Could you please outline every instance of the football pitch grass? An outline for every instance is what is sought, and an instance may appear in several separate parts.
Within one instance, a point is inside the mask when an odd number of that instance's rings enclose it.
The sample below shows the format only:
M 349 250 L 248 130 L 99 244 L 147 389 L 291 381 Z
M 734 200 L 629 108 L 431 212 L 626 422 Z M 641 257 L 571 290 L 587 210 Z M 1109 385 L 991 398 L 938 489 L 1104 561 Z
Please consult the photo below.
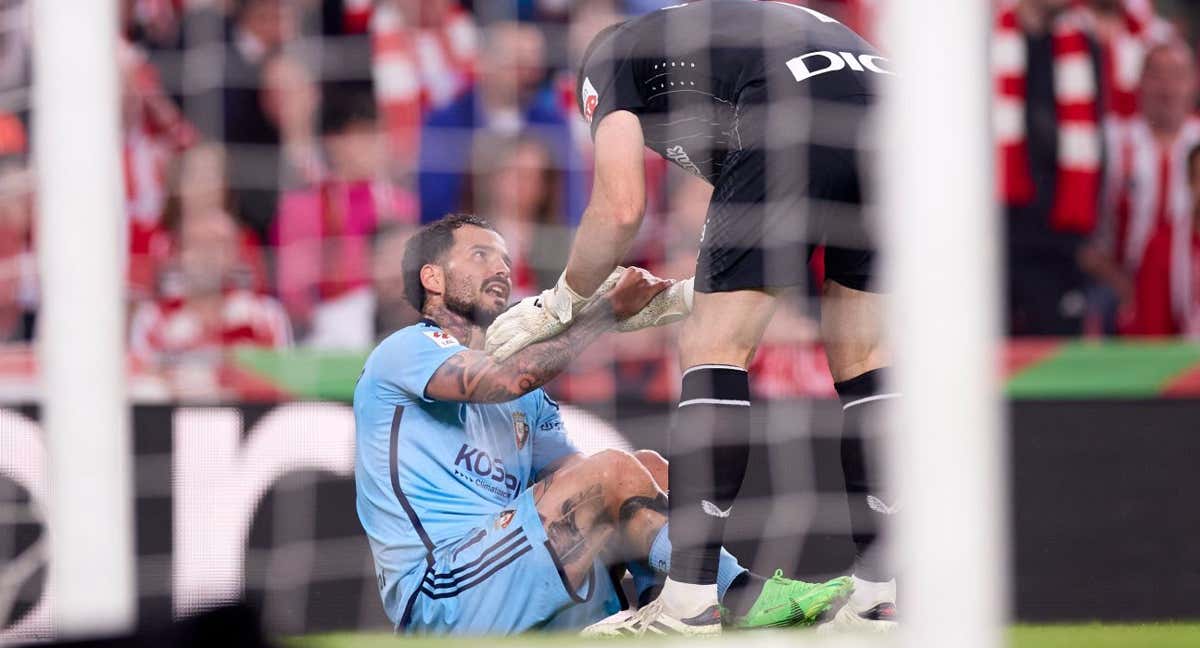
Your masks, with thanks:
M 1128 625 L 1102 624 L 1070 625 L 1017 625 L 1009 631 L 1010 648 L 1125 648 L 1129 647 L 1164 648 L 1194 648 L 1200 645 L 1200 623 L 1184 624 L 1158 624 Z M 294 638 L 284 643 L 287 648 L 372 648 L 395 647 L 424 648 L 454 648 L 479 645 L 478 639 L 410 638 L 381 633 L 335 633 Z M 894 645 L 886 641 L 873 641 L 866 637 L 826 638 L 805 630 L 728 634 L 723 643 L 741 646 L 805 646 L 837 648 L 844 646 L 862 647 Z M 610 642 L 621 644 L 640 642 L 677 645 L 679 640 L 656 639 L 582 640 L 572 635 L 526 635 L 519 637 L 489 639 L 488 645 L 497 648 L 568 646 L 595 646 Z

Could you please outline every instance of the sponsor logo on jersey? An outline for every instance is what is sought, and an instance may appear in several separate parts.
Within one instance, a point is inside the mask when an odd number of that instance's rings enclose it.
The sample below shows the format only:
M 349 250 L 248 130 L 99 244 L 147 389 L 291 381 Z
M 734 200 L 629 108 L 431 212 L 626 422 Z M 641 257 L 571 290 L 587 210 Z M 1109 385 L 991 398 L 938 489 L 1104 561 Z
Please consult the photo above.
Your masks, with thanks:
M 677 164 L 681 167 L 700 177 L 703 177 L 703 173 L 697 165 L 693 163 L 688 154 L 682 146 L 669 146 L 665 151 L 666 157 Z
M 526 420 L 526 416 L 524 412 L 513 412 L 512 417 L 516 443 L 518 450 L 523 449 L 529 435 L 530 427 Z
M 848 52 L 817 51 L 788 60 L 786 64 L 797 82 L 802 82 L 825 74 L 849 69 L 856 72 L 867 72 L 890 75 L 894 73 L 879 64 L 890 62 L 885 57 L 867 54 L 856 54 Z
M 515 516 L 515 511 L 510 509 L 501 512 L 498 516 L 496 520 L 495 526 L 497 530 L 507 528 Z
M 441 348 L 446 348 L 460 345 L 455 337 L 443 331 L 438 331 L 430 331 L 424 332 L 424 335 L 432 340 Z
M 461 478 L 502 496 L 516 495 L 520 482 L 517 476 L 507 472 L 503 462 L 499 459 L 494 459 L 485 451 L 463 444 L 457 454 L 453 464 L 456 474 Z
M 592 122 L 594 114 L 598 105 L 598 93 L 588 77 L 585 77 L 581 89 L 580 103 L 585 120 L 590 124 Z

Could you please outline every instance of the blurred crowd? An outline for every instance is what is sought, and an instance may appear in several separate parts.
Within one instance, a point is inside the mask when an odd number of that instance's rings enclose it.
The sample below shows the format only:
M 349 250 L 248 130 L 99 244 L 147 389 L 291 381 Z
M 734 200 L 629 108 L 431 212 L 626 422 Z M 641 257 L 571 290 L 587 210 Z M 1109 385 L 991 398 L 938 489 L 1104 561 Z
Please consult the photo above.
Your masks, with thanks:
M 130 349 L 143 368 L 166 373 L 207 361 L 238 345 L 360 351 L 418 316 L 403 298 L 399 258 L 412 229 L 452 211 L 474 211 L 492 219 L 514 253 L 514 297 L 534 294 L 556 280 L 590 188 L 590 137 L 574 103 L 574 70 L 592 35 L 615 22 L 680 0 L 120 0 L 123 157 L 126 185 Z M 993 64 L 999 200 L 1007 231 L 1009 330 L 1012 335 L 1200 335 L 1200 121 L 1196 120 L 1197 63 L 1184 13 L 1160 14 L 1151 0 L 997 0 Z M 33 0 L 0 0 L 0 343 L 30 341 L 36 334 L 35 194 L 30 146 L 30 6 Z M 645 160 L 648 182 L 647 220 L 630 261 L 669 277 L 690 275 L 710 188 L 651 154 Z M 674 382 L 668 331 L 649 331 L 590 351 L 559 387 L 585 399 L 665 392 Z M 758 388 L 772 395 L 826 389 L 821 356 L 815 350 L 812 305 L 802 294 L 776 319 L 757 361 Z M 870 37 L 881 0 L 809 0 L 802 2 L 838 18 Z M 812 284 L 820 286 L 819 254 Z

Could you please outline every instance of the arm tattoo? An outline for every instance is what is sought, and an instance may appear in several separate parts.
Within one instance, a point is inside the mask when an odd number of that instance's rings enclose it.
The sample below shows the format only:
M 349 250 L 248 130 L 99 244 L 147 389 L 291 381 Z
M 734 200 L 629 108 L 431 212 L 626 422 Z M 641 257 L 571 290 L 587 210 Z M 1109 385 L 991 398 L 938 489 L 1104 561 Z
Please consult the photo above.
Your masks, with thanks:
M 446 360 L 430 379 L 427 390 L 431 396 L 443 400 L 466 402 L 506 402 L 517 398 L 545 384 L 555 377 L 592 341 L 611 327 L 614 322 L 611 304 L 605 299 L 599 299 L 581 312 L 576 322 L 559 336 L 528 346 L 501 363 L 481 351 L 464 351 Z

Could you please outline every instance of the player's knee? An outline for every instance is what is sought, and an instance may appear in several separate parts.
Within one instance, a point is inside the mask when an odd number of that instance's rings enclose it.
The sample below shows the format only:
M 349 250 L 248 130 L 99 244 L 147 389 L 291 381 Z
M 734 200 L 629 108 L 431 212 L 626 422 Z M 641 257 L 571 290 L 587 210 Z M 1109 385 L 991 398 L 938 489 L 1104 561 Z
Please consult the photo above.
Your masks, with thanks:
M 590 460 L 595 461 L 599 470 L 599 477 L 607 490 L 620 499 L 632 492 L 640 492 L 653 488 L 653 480 L 646 468 L 634 454 L 622 450 L 610 449 L 601 452 L 593 456 Z
M 659 453 L 655 451 L 646 449 L 638 450 L 633 453 L 634 458 L 643 466 L 653 474 L 657 471 L 663 471 L 667 470 L 668 466 L 667 460 Z
M 679 344 L 681 360 L 684 368 L 701 364 L 725 364 L 746 368 L 754 355 L 757 347 L 756 341 L 733 338 L 706 333 L 701 327 L 685 329 L 681 335 Z
M 626 451 L 617 449 L 607 449 L 592 456 L 589 460 L 594 462 L 600 470 L 605 481 L 612 481 L 632 471 L 634 467 L 640 465 L 634 455 Z

